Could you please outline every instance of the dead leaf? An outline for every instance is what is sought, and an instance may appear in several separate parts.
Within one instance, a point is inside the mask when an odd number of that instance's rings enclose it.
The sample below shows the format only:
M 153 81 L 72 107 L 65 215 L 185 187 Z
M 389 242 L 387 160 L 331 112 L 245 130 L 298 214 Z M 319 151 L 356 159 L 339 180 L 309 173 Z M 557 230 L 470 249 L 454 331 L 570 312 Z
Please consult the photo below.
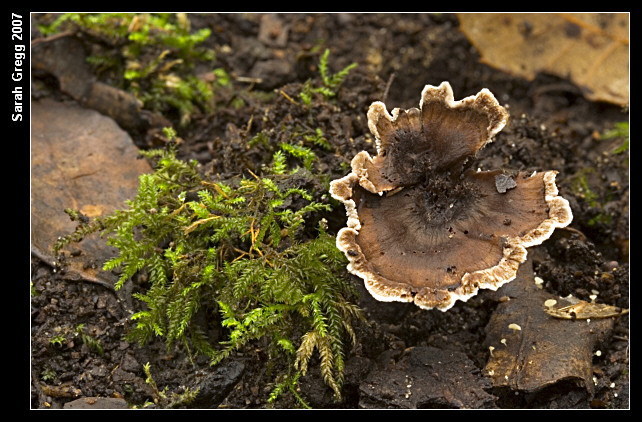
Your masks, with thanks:
M 614 324 L 613 319 L 583 320 L 575 321 L 551 318 L 542 305 L 548 300 L 555 298 L 558 303 L 566 301 L 538 288 L 533 279 L 532 262 L 530 258 L 520 268 L 516 279 L 499 289 L 496 294 L 510 297 L 510 300 L 499 303 L 486 328 L 485 347 L 492 351 L 484 371 L 490 378 L 493 386 L 525 394 L 532 399 L 548 387 L 571 380 L 587 398 L 592 397 L 594 391 L 592 363 L 593 351 L 596 344 L 604 339 L 612 329 Z M 518 325 L 520 330 L 510 329 Z
M 553 307 L 548 307 L 544 309 L 548 314 L 556 318 L 565 319 L 585 319 L 604 318 L 620 316 L 628 313 L 629 309 L 624 309 L 606 304 L 593 303 L 580 300 L 578 302 L 570 305 L 557 308 Z
M 629 104 L 629 13 L 462 13 L 458 15 L 461 30 L 480 53 L 482 62 L 510 73 L 531 80 L 540 72 L 552 74 L 570 80 L 580 87 L 589 100 L 605 101 L 621 105 Z
M 429 347 L 417 346 L 405 350 L 403 354 L 397 362 L 389 362 L 386 366 L 372 370 L 359 386 L 359 407 L 368 409 L 379 408 L 443 408 L 474 409 L 495 407 L 495 398 L 487 392 L 490 388 L 489 381 L 473 369 L 477 366 L 462 352 Z
M 72 104 L 62 103 L 51 100 L 32 101 L 31 152 L 31 246 L 33 253 L 50 264 L 54 260 L 52 248 L 58 237 L 72 233 L 76 225 L 63 210 L 70 208 L 95 216 L 105 215 L 117 209 L 125 207 L 125 201 L 134 197 L 137 191 L 139 174 L 151 172 L 151 168 L 145 160 L 137 159 L 138 151 L 131 139 L 113 120 L 94 111 Z M 81 277 L 88 280 L 102 283 L 113 281 L 113 275 L 101 271 L 102 263 L 114 253 L 99 236 L 91 236 L 75 247 L 82 249 L 80 256 L 72 264 L 65 276 L 72 278 Z

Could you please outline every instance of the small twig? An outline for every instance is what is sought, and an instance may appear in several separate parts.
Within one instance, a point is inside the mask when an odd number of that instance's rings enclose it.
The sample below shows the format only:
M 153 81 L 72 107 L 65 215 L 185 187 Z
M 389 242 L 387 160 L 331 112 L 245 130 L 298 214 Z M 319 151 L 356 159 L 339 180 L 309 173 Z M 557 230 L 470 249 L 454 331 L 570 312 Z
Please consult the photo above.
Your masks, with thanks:
M 389 92 L 390 88 L 392 83 L 395 78 L 396 74 L 394 71 L 393 73 L 391 73 L 386 84 L 386 86 L 383 95 L 382 102 L 386 102 Z
M 236 76 L 235 79 L 236 81 L 246 83 L 257 83 L 257 84 L 262 82 L 262 79 L 260 78 L 250 77 L 240 76 Z
M 233 263 L 240 259 L 241 259 L 245 256 L 249 256 L 250 258 L 252 257 L 251 253 L 249 253 L 234 247 L 231 247 L 234 251 L 241 254 L 231 261 Z
M 289 101 L 293 104 L 298 106 L 299 104 L 286 93 L 282 90 L 279 90 L 280 94 L 281 94 Z
M 211 186 L 221 195 L 226 199 L 229 199 L 229 197 L 222 189 L 217 183 L 213 183 L 205 181 L 200 182 L 205 186 Z
M 245 169 L 258 181 L 262 180 L 254 173 L 249 169 Z
M 173 211 L 169 216 L 169 217 L 173 217 L 180 213 L 185 207 L 187 204 L 188 203 L 183 203 L 180 207 Z
M 194 230 L 200 225 L 208 222 L 221 217 L 222 216 L 212 216 L 207 218 L 198 220 L 193 223 L 188 227 L 184 229 L 184 234 L 186 235 L 190 233 Z
M 586 242 L 587 238 L 585 234 L 579 230 L 572 227 L 566 226 L 568 227 L 563 227 L 559 229 L 562 231 L 566 231 L 566 232 L 571 234 L 575 234 L 580 237 L 581 240 L 585 242 Z

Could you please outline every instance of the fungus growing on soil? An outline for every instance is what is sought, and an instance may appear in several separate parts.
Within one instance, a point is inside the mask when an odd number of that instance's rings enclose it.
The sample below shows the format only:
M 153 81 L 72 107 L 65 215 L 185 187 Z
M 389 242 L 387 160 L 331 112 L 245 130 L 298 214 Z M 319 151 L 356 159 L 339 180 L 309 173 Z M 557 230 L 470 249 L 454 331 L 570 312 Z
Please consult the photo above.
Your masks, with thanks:
M 572 213 L 567 200 L 559 196 L 555 181 L 556 171 L 527 173 L 516 171 L 474 171 L 465 164 L 502 129 L 508 120 L 508 113 L 487 89 L 456 102 L 450 84 L 444 81 L 438 88 L 427 84 L 423 90 L 419 107 L 406 110 L 394 109 L 390 115 L 382 102 L 374 102 L 368 110 L 368 125 L 376 140 L 377 155 L 372 158 L 366 150 L 359 153 L 351 161 L 352 173 L 331 183 L 330 194 L 345 205 L 348 220 L 337 236 L 337 246 L 349 259 L 348 270 L 363 279 L 369 292 L 380 301 L 413 302 L 421 308 L 447 310 L 458 300 L 466 301 L 482 288 L 495 290 L 515 278 L 519 265 L 526 260 L 528 247 L 540 244 L 550 237 L 555 228 L 568 226 L 572 219 Z

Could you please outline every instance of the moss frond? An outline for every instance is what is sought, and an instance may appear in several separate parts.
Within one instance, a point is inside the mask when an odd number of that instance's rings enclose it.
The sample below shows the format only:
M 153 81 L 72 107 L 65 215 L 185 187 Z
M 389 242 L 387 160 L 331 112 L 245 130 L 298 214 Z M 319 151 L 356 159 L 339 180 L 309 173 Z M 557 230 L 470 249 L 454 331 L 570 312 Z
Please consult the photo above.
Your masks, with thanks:
M 214 51 L 200 46 L 211 36 L 211 29 L 205 27 L 192 32 L 189 19 L 185 13 L 64 13 L 49 25 L 39 25 L 40 30 L 47 35 L 69 30 L 88 34 L 92 37 L 100 39 L 108 46 L 104 52 L 89 57 L 88 61 L 104 71 L 118 75 L 122 75 L 120 85 L 141 100 L 147 109 L 162 112 L 172 109 L 178 112 L 180 125 L 185 125 L 197 110 L 208 111 L 213 110 L 215 91 L 229 83 L 229 77 L 223 68 L 212 69 L 213 81 L 201 79 L 189 73 L 196 63 L 212 63 L 215 57 Z
M 314 86 L 311 80 L 306 81 L 299 95 L 302 100 L 306 105 L 310 105 L 314 94 L 321 94 L 327 99 L 334 97 L 336 94 L 336 90 L 341 84 L 350 71 L 358 65 L 356 63 L 352 63 L 334 74 L 329 74 L 328 63 L 328 58 L 331 51 L 327 48 L 320 57 L 319 64 L 319 71 L 323 84 L 319 86 Z
M 131 316 L 135 324 L 126 337 L 143 345 L 154 338 L 163 338 L 168 348 L 184 346 L 190 355 L 194 352 L 209 356 L 213 365 L 260 339 L 269 343 L 267 351 L 271 358 L 281 360 L 287 369 L 285 377 L 270 397 L 274 399 L 283 391 L 292 391 L 299 373 L 304 376 L 309 369 L 311 357 L 318 352 L 323 379 L 339 399 L 343 377 L 345 341 L 357 341 L 352 325 L 361 317 L 359 309 L 351 300 L 356 297 L 356 292 L 345 276 L 345 256 L 335 247 L 335 238 L 326 232 L 323 217 L 333 207 L 317 198 L 324 196 L 291 183 L 290 176 L 283 171 L 229 181 L 212 181 L 201 178 L 194 162 L 186 163 L 178 160 L 172 149 L 150 151 L 144 154 L 155 163 L 155 173 L 141 175 L 137 196 L 128 202 L 126 207 L 96 222 L 71 213 L 87 231 L 100 231 L 119 252 L 104 264 L 104 270 L 120 272 L 116 288 L 120 288 L 135 276 L 143 280 L 142 291 L 133 294 L 142 307 Z M 220 323 L 227 334 L 225 340 L 212 345 L 195 317 L 202 312 L 211 315 L 220 314 Z M 78 235 L 74 233 L 60 243 L 75 241 Z

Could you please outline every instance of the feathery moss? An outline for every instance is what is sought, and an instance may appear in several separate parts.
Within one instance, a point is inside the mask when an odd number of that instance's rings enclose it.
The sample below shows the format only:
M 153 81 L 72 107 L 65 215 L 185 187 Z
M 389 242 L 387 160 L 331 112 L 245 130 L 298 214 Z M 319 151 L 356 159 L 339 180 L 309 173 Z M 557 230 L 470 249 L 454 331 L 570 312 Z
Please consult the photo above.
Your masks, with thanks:
M 212 68 L 210 80 L 194 76 L 191 71 L 196 63 L 214 64 L 215 51 L 201 46 L 212 35 L 209 27 L 192 31 L 188 14 L 181 13 L 63 13 L 48 25 L 39 23 L 38 27 L 43 34 L 50 35 L 65 30 L 77 31 L 100 40 L 109 47 L 88 57 L 87 61 L 100 73 L 110 73 L 109 79 L 141 100 L 145 108 L 165 114 L 171 111 L 177 112 L 181 126 L 186 125 L 197 110 L 209 112 L 214 108 L 216 90 L 229 84 L 229 76 L 223 68 Z
M 105 217 L 89 220 L 70 212 L 80 223 L 77 230 L 58 242 L 58 249 L 97 230 L 108 237 L 107 243 L 118 249 L 118 254 L 104 263 L 104 270 L 120 271 L 117 290 L 138 274 L 145 274 L 144 290 L 133 294 L 144 306 L 131 317 L 135 324 L 126 337 L 143 345 L 155 337 L 163 338 L 169 349 L 179 343 L 192 355 L 197 352 L 209 356 L 215 364 L 260 339 L 267 341 L 270 360 L 281 361 L 286 373 L 280 374 L 270 401 L 289 390 L 302 400 L 292 387 L 299 377 L 306 374 L 315 351 L 319 353 L 321 375 L 338 399 L 341 393 L 346 342 L 356 342 L 353 325 L 361 316 L 359 308 L 353 303 L 356 293 L 346 277 L 344 256 L 335 246 L 335 238 L 326 232 L 324 214 L 332 210 L 326 196 L 292 185 L 291 176 L 302 168 L 287 172 L 283 152 L 275 153 L 273 167 L 265 167 L 264 175 L 225 181 L 206 180 L 198 172 L 197 163 L 178 160 L 171 149 L 143 152 L 147 157 L 156 162 L 154 173 L 141 175 L 137 197 L 127 203 L 128 207 Z M 205 312 L 211 320 L 219 319 L 227 334 L 226 339 L 217 343 L 209 340 L 195 317 L 200 312 Z

